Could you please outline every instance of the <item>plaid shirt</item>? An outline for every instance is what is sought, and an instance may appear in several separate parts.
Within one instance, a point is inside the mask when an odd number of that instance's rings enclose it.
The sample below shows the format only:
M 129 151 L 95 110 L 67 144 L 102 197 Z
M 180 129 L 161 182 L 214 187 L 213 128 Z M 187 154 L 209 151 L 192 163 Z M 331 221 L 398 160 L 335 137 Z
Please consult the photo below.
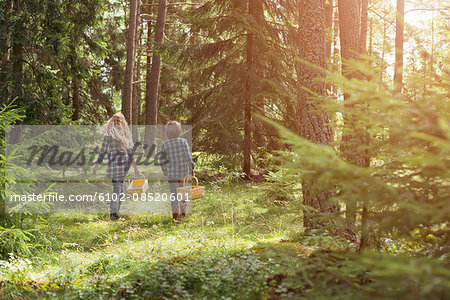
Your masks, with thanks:
M 99 153 L 99 156 L 96 162 L 97 164 L 101 164 L 105 157 L 108 152 L 108 164 L 106 172 L 106 178 L 117 179 L 123 179 L 127 174 L 129 169 L 132 162 L 135 162 L 134 153 L 134 148 L 123 150 L 119 141 L 110 136 L 105 136 Z
M 194 163 L 188 142 L 183 138 L 174 138 L 165 141 L 162 145 L 161 153 L 162 157 L 161 160 L 161 167 L 164 174 L 166 176 L 170 179 L 179 179 L 192 174 L 194 169 Z

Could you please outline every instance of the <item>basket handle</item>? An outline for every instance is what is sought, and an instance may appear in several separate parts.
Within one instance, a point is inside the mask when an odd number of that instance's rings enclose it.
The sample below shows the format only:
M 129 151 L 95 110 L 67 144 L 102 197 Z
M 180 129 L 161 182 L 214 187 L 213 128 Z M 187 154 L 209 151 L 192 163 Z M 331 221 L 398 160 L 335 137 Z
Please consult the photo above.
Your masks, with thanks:
M 187 176 L 185 176 L 183 182 L 183 187 L 187 186 L 186 185 L 186 182 L 188 178 L 192 178 L 196 180 L 196 186 L 198 186 L 198 180 L 195 176 L 189 175 Z
M 146 179 L 145 175 L 141 173 L 141 175 L 137 176 L 133 175 L 129 175 L 128 178 L 128 184 L 130 184 L 133 180 L 134 179 L 140 178 L 145 179 Z

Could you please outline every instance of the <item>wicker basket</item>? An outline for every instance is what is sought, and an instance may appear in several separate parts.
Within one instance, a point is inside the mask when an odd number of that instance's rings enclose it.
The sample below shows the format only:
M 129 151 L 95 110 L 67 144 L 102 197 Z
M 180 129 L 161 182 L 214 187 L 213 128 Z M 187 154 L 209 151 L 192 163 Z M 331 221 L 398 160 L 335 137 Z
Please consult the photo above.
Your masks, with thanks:
M 145 179 L 132 180 L 129 184 L 128 188 L 127 189 L 128 194 L 133 195 L 133 194 L 137 194 L 139 195 L 146 192 L 147 191 L 149 187 L 148 182 L 148 180 L 144 178 Z
M 205 187 L 203 186 L 199 186 L 198 183 L 198 179 L 194 176 L 186 176 L 183 181 L 183 187 L 178 187 L 177 189 L 177 193 L 182 194 L 183 200 L 192 200 L 204 197 L 205 193 Z M 192 178 L 196 180 L 196 185 L 194 186 L 186 186 L 186 183 L 188 178 Z

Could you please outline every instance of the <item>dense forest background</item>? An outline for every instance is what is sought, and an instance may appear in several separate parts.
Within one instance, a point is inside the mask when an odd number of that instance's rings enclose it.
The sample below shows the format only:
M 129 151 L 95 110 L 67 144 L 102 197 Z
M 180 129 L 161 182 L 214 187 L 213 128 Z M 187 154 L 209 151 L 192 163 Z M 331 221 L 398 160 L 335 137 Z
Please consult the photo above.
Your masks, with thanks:
M 449 63 L 450 1 L 426 0 L 205 0 L 187 1 L 145 0 L 116 1 L 104 0 L 0 0 L 0 127 L 3 149 L 5 125 L 100 125 L 120 110 L 131 125 L 157 125 L 173 119 L 192 126 L 193 148 L 197 176 L 207 188 L 207 196 L 198 202 L 191 218 L 176 227 L 160 215 L 130 216 L 111 226 L 102 215 L 9 213 L 0 211 L 0 294 L 10 298 L 37 297 L 170 298 L 249 298 L 362 299 L 366 298 L 443 299 L 450 297 L 449 250 L 450 148 Z M 5 200 L 5 185 L 15 180 L 1 173 L 2 207 Z M 3 171 L 9 160 L 1 151 L 0 162 Z M 85 231 L 95 233 L 85 241 Z

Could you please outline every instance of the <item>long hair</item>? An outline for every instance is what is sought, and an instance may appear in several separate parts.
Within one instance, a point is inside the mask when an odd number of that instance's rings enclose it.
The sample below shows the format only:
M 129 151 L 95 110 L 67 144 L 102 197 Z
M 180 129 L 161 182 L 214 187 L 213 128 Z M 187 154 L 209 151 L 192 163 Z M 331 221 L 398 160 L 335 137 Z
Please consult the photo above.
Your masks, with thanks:
M 105 136 L 110 136 L 116 140 L 120 142 L 122 149 L 130 149 L 133 145 L 132 135 L 125 118 L 123 114 L 119 113 L 115 113 L 103 126 L 102 131 Z

